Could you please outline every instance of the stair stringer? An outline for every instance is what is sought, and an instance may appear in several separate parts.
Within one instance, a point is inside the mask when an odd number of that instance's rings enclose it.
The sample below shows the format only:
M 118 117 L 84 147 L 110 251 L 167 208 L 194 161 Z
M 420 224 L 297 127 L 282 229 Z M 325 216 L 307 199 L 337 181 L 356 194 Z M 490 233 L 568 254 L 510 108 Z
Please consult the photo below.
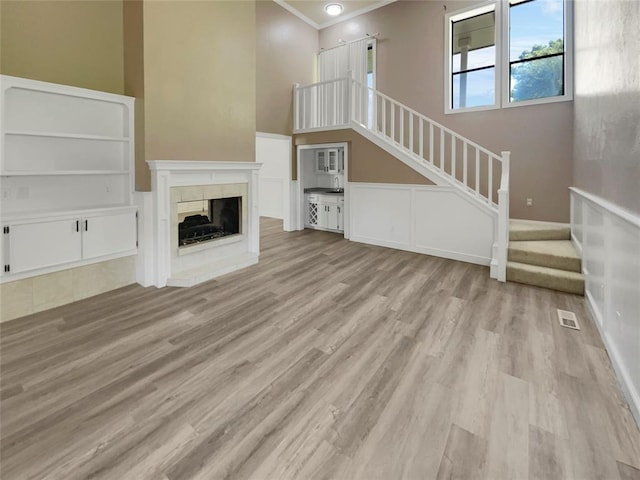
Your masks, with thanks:
M 382 136 L 355 122 L 351 122 L 350 127 L 359 134 L 402 162 L 409 167 L 431 181 L 436 185 L 453 187 L 459 194 L 483 208 L 487 208 L 497 215 L 498 211 L 496 204 L 490 204 L 484 198 L 477 195 L 470 189 L 447 173 L 441 170 L 415 154 L 403 148 L 398 144 L 389 141 L 386 137 Z

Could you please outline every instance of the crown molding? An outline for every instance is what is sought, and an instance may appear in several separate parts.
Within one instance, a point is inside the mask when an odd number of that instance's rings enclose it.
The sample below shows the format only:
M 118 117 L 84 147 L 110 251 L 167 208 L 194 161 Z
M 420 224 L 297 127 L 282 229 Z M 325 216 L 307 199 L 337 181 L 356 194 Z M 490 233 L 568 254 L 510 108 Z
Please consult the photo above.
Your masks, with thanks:
M 319 25 L 319 30 L 323 29 L 327 27 L 332 26 L 351 19 L 361 15 L 372 11 L 385 6 L 392 3 L 396 2 L 398 0 L 382 0 L 367 7 L 362 8 L 345 15 L 341 15 Z
M 277 4 L 297 17 L 317 30 L 321 29 L 320 25 L 315 22 L 291 6 L 283 0 L 272 0 Z
M 398 0 L 381 0 L 368 6 L 344 15 L 339 16 L 321 24 L 319 24 L 312 20 L 290 5 L 284 0 L 272 0 L 277 4 L 317 30 L 323 29 L 351 19 L 361 15 L 393 3 Z

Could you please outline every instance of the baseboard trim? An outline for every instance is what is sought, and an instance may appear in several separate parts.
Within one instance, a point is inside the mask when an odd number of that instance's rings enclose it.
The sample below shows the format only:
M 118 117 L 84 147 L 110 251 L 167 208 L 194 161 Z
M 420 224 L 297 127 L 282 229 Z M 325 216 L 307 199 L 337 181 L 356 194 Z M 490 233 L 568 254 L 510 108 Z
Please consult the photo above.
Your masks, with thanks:
M 434 248 L 417 246 L 413 247 L 405 243 L 392 241 L 357 235 L 350 238 L 351 241 L 373 245 L 429 255 L 447 259 L 485 266 L 490 266 L 491 258 L 472 255 L 457 252 Z
M 603 319 L 589 291 L 586 291 L 585 296 L 587 309 L 600 334 L 615 372 L 618 383 L 629 405 L 630 410 L 638 426 L 640 427 L 640 394 L 635 388 L 633 382 L 617 348 L 614 341 L 610 337 L 608 333 L 602 329 Z

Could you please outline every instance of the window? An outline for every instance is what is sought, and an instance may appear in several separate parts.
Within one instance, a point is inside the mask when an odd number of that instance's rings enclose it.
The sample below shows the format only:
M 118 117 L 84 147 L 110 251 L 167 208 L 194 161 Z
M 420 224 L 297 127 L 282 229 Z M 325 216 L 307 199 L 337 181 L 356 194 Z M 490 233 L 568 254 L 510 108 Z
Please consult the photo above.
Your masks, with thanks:
M 496 101 L 496 39 L 495 31 L 496 21 L 494 5 L 469 12 L 460 17 L 452 17 L 451 24 L 450 49 L 451 53 L 450 100 L 450 108 L 455 109 L 494 105 Z
M 479 110 L 567 100 L 571 100 L 570 13 L 565 0 L 501 0 L 447 15 L 445 24 L 447 48 L 446 61 L 446 98 L 445 113 Z
M 565 66 L 564 37 L 564 15 L 563 0 L 510 0 L 509 9 L 509 101 L 514 102 L 553 97 L 562 97 L 565 92 L 564 70 Z

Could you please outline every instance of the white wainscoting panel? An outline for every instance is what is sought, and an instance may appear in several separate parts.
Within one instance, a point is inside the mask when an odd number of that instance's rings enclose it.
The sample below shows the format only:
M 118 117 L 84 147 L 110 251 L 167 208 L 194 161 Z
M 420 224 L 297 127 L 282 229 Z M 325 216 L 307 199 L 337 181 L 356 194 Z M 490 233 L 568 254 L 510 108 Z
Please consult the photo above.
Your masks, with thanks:
M 421 252 L 444 257 L 485 265 L 489 265 L 491 258 L 491 248 L 494 241 L 494 215 L 484 209 L 478 207 L 451 189 L 440 187 L 427 187 L 414 190 L 414 207 L 417 211 L 414 216 L 415 236 L 415 245 Z
M 274 218 L 283 219 L 288 227 L 289 219 L 291 164 L 292 159 L 291 150 L 292 139 L 288 136 L 257 132 L 256 137 L 256 162 L 263 164 L 259 177 L 259 215 Z
M 598 327 L 619 380 L 638 424 L 640 424 L 640 217 L 620 208 L 601 198 L 571 187 L 571 227 L 573 243 L 582 255 L 586 302 Z
M 490 209 L 477 206 L 451 187 L 386 184 L 350 183 L 351 240 L 427 254 L 484 265 L 490 265 L 496 217 Z
M 260 176 L 259 187 L 259 208 L 260 216 L 283 219 L 284 215 L 283 201 L 284 195 L 283 191 L 285 182 L 282 178 L 277 178 Z
M 407 249 L 411 242 L 410 234 L 411 230 L 411 189 L 403 188 L 392 185 L 351 183 L 351 196 L 352 240 L 360 242 L 382 245 L 402 249 Z

